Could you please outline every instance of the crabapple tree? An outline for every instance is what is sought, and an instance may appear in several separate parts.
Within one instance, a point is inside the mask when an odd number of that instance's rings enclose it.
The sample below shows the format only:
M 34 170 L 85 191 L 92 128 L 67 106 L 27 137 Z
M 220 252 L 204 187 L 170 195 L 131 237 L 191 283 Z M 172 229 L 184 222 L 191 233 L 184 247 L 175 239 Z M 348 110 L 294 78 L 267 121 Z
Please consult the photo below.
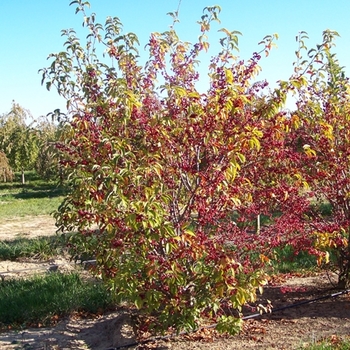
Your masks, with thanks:
M 272 248 L 287 242 L 300 224 L 298 213 L 303 211 L 306 204 L 298 196 L 302 178 L 297 168 L 292 167 L 294 152 L 288 134 L 296 127 L 294 119 L 288 118 L 282 108 L 289 88 L 281 86 L 270 93 L 266 91 L 267 82 L 256 82 L 262 53 L 268 55 L 277 35 L 265 36 L 261 48 L 245 61 L 234 56 L 240 33 L 222 28 L 221 51 L 212 57 L 208 68 L 209 82 L 205 93 L 198 90 L 200 57 L 210 50 L 208 37 L 211 26 L 218 21 L 219 6 L 207 7 L 201 16 L 198 42 L 191 44 L 180 40 L 173 25 L 165 33 L 152 33 L 147 44 L 148 60 L 142 65 L 139 59 L 137 35 L 130 33 L 124 34 L 118 17 L 108 18 L 103 26 L 95 22 L 95 14 L 87 14 L 88 2 L 71 1 L 84 16 L 84 25 L 88 31 L 86 43 L 82 44 L 72 29 L 61 33 L 66 37 L 65 50 L 57 54 L 51 54 L 52 64 L 41 72 L 47 88 L 56 87 L 59 94 L 65 97 L 70 114 L 61 140 L 57 146 L 60 152 L 61 163 L 69 174 L 70 191 L 56 214 L 57 224 L 60 229 L 77 233 L 66 234 L 74 253 L 87 253 L 97 257 L 96 273 L 108 284 L 118 300 L 131 302 L 149 317 L 143 322 L 143 326 L 164 331 L 170 327 L 176 330 L 197 328 L 204 319 L 215 321 L 219 330 L 235 333 L 241 324 L 240 311 L 243 304 L 255 300 L 257 290 L 267 282 L 262 267 L 268 260 Z M 272 219 L 269 227 L 257 233 L 254 227 L 257 214 L 266 214 Z M 271 214 L 277 211 L 282 214 L 274 219 Z M 175 23 L 178 13 L 172 13 Z
M 296 74 L 305 73 L 306 78 L 300 84 L 295 86 L 297 93 L 297 110 L 294 117 L 299 119 L 300 126 L 295 135 L 295 148 L 303 149 L 300 166 L 301 172 L 308 183 L 314 197 L 313 204 L 308 212 L 309 217 L 306 229 L 310 236 L 314 238 L 315 253 L 319 255 L 319 263 L 324 262 L 328 263 L 330 256 L 334 258 L 339 275 L 339 287 L 350 288 L 350 247 L 349 243 L 350 235 L 350 88 L 349 81 L 332 50 L 337 32 L 326 30 L 323 34 L 323 42 L 315 48 L 307 51 L 307 59 L 303 59 L 303 53 L 307 50 L 304 41 L 307 37 L 306 33 L 302 33 L 299 39 L 301 48 L 298 52 L 299 63 L 296 67 Z M 319 209 L 326 206 L 331 209 L 327 212 Z

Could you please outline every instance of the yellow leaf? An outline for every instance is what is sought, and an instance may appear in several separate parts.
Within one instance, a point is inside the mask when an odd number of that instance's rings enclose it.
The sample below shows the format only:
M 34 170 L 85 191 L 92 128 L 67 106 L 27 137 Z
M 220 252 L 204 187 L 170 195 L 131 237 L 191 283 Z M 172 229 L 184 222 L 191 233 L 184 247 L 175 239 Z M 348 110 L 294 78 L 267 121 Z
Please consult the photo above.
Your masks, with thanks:
M 226 79 L 229 84 L 232 84 L 233 80 L 233 75 L 231 70 L 227 69 L 225 71 Z
M 169 254 L 171 251 L 171 246 L 169 242 L 168 241 L 165 245 L 165 250 L 166 254 Z
M 303 147 L 304 151 L 308 157 L 315 157 L 316 155 L 316 151 L 312 149 L 311 149 L 310 145 L 306 144 Z
M 260 260 L 263 262 L 269 262 L 270 260 L 268 257 L 262 254 L 260 254 Z
M 183 233 L 190 235 L 188 236 L 193 236 L 191 237 L 195 236 L 195 233 L 192 231 L 187 229 L 183 231 L 185 232 Z
M 209 42 L 203 41 L 202 44 L 203 47 L 206 52 L 208 51 L 209 47 Z
M 300 126 L 300 118 L 296 115 L 294 114 L 291 118 L 291 122 L 292 126 L 294 129 L 298 129 Z

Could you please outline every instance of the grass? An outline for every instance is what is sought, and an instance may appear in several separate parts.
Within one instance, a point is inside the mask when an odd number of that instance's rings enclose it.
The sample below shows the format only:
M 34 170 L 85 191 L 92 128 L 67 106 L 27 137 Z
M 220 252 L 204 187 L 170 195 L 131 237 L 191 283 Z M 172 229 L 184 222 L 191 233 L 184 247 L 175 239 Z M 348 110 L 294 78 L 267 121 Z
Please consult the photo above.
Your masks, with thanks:
M 97 281 L 95 283 L 82 280 L 78 273 L 63 274 L 59 273 L 51 273 L 43 276 L 37 276 L 24 280 L 14 280 L 3 281 L 0 285 L 0 330 L 10 329 L 21 329 L 30 326 L 48 326 L 61 317 L 76 312 L 83 314 L 95 314 L 109 308 L 113 303 L 111 295 L 103 285 Z
M 284 273 L 297 272 L 310 271 L 314 269 L 317 265 L 316 261 L 316 257 L 304 251 L 301 251 L 296 254 L 292 246 L 287 245 L 287 246 L 275 250 L 276 259 L 272 260 L 272 267 L 273 273 Z
M 50 182 L 38 178 L 35 173 L 29 171 L 26 175 L 26 182 L 23 186 L 20 181 L 20 178 L 17 174 L 15 181 L 7 183 L 0 183 L 0 219 L 2 219 L 17 216 L 26 216 L 47 215 L 56 210 L 62 201 L 64 194 L 64 188 L 60 187 L 57 183 L 52 181 Z
M 29 199 L 25 201 L 16 200 L 15 198 L 8 197 L 6 198 L 0 198 L 0 219 L 3 219 L 11 217 L 21 217 L 35 215 L 33 216 L 44 215 L 49 215 L 56 210 L 61 203 L 62 199 L 58 197 L 56 198 Z
M 77 272 L 64 274 L 59 272 L 55 272 L 38 275 L 24 279 L 19 278 L 3 280 L 0 284 L 0 330 L 13 329 L 21 329 L 31 326 L 47 326 L 53 324 L 62 317 L 74 313 L 83 315 L 100 313 L 112 306 L 113 302 L 111 294 L 100 281 L 91 279 L 83 279 L 77 269 Z M 20 174 L 17 174 L 15 181 L 10 183 L 0 183 L 0 220 L 18 216 L 33 216 L 50 214 L 58 208 L 64 196 L 64 189 L 60 187 L 54 182 L 47 182 L 37 177 L 35 173 L 29 171 L 26 175 L 26 182 L 23 186 L 20 181 Z M 0 241 L 0 260 L 18 260 L 22 258 L 35 258 L 41 260 L 46 260 L 64 252 L 64 243 L 59 236 L 49 236 L 51 237 L 21 238 L 10 240 Z
M 46 260 L 53 257 L 63 253 L 64 251 L 64 244 L 59 236 L 52 236 L 48 237 L 39 237 L 31 239 L 25 238 L 20 238 L 13 240 L 0 241 L 0 260 L 9 260 L 13 261 L 17 260 L 21 258 L 33 258 L 37 259 Z
M 350 337 L 343 338 L 343 339 L 339 337 L 334 335 L 327 339 L 322 341 L 315 344 L 309 345 L 305 347 L 305 346 L 299 349 L 308 350 L 349 350 L 350 348 Z
M 11 329 L 22 329 L 30 326 L 51 325 L 61 317 L 72 313 L 93 314 L 105 310 L 113 304 L 112 296 L 100 281 L 90 279 L 85 281 L 78 272 L 63 274 L 59 272 L 55 272 L 23 279 L 5 279 L 0 284 L 0 330 Z M 26 182 L 23 186 L 20 181 L 20 173 L 16 176 L 15 181 L 8 183 L 0 183 L 0 220 L 18 216 L 27 216 L 48 215 L 57 209 L 64 196 L 64 189 L 53 182 L 47 182 L 37 177 L 35 173 L 30 172 L 26 174 Z M 44 260 L 62 253 L 65 247 L 59 236 L 49 236 L 51 237 L 21 238 L 10 240 L 0 241 L 0 260 L 17 260 L 23 258 L 35 258 Z

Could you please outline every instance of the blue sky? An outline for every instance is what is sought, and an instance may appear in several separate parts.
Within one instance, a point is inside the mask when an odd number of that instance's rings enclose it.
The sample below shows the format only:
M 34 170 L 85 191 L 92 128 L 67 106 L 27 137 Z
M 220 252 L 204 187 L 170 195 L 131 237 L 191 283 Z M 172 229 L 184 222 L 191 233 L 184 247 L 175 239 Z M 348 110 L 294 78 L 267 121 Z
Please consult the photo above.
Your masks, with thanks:
M 199 34 L 197 22 L 204 7 L 219 4 L 222 9 L 220 16 L 221 24 L 213 26 L 210 40 L 214 52 L 216 47 L 213 43 L 218 41 L 217 29 L 224 28 L 241 31 L 243 35 L 240 39 L 240 56 L 245 59 L 249 58 L 251 53 L 259 49 L 257 44 L 266 34 L 279 33 L 278 47 L 274 49 L 269 57 L 260 61 L 263 69 L 261 76 L 272 83 L 280 79 L 287 79 L 293 71 L 292 64 L 295 58 L 294 53 L 297 48 L 295 38 L 299 31 L 307 31 L 310 38 L 306 45 L 310 48 L 321 41 L 323 29 L 337 30 L 342 37 L 337 38 L 335 51 L 341 64 L 346 67 L 346 74 L 350 76 L 350 27 L 349 23 L 350 1 L 344 0 L 246 0 L 242 1 L 232 0 L 181 0 L 180 11 L 180 22 L 176 27 L 182 40 L 194 42 Z M 87 34 L 81 26 L 82 18 L 80 14 L 75 15 L 75 6 L 69 6 L 70 0 L 0 0 L 0 40 L 1 44 L 0 59 L 0 115 L 10 111 L 12 99 L 30 111 L 34 117 L 45 115 L 57 108 L 65 111 L 65 101 L 53 90 L 49 92 L 41 84 L 41 77 L 37 70 L 49 65 L 46 57 L 52 52 L 63 51 L 63 38 L 59 35 L 62 29 L 75 28 L 82 39 Z M 135 32 L 141 41 L 140 54 L 146 56 L 143 50 L 150 33 L 155 31 L 162 32 L 169 28 L 172 20 L 165 13 L 177 10 L 179 0 L 90 0 L 91 11 L 96 13 L 98 22 L 102 23 L 107 16 L 118 16 L 124 25 L 125 32 Z M 202 64 L 201 71 L 205 74 L 206 66 Z

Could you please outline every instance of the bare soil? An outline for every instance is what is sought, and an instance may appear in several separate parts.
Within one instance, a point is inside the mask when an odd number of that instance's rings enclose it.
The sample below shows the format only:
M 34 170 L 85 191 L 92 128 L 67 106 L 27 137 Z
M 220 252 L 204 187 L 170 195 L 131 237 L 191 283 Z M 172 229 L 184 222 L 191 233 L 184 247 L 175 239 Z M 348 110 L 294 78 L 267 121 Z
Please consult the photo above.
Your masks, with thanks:
M 85 318 L 75 315 L 59 320 L 55 327 L 47 328 L 26 329 L 19 331 L 8 331 L 0 333 L 0 349 L 6 350 L 23 349 L 53 349 L 57 350 L 70 349 L 91 349 L 96 350 L 119 349 L 126 345 L 130 349 L 139 349 L 178 350 L 189 349 L 193 350 L 268 349 L 299 349 L 329 337 L 336 343 L 341 337 L 350 337 L 350 294 L 341 294 L 335 289 L 336 275 L 332 273 L 320 272 L 307 276 L 296 275 L 290 276 L 286 275 L 271 279 L 257 303 L 267 305 L 271 301 L 273 312 L 246 320 L 242 332 L 236 336 L 219 335 L 212 329 L 203 329 L 195 333 L 151 341 L 145 344 L 128 346 L 136 342 L 133 326 L 127 310 L 121 309 L 91 318 Z M 42 216 L 27 218 L 15 218 L 0 222 L 0 240 L 13 239 L 20 236 L 31 237 L 55 234 L 54 220 L 50 217 Z M 37 269 L 44 270 L 55 264 L 61 269 L 74 269 L 73 265 L 61 257 L 53 261 L 41 263 L 19 262 L 0 261 L 0 273 L 6 271 L 10 277 L 10 271 L 17 271 L 12 275 L 21 276 Z M 253 306 L 243 311 L 245 316 L 257 313 Z M 306 301 L 318 299 L 311 303 Z
M 28 238 L 32 238 L 42 236 L 54 235 L 56 231 L 55 221 L 54 218 L 48 215 L 40 215 L 42 216 L 24 217 L 14 217 L 0 220 L 0 240 L 9 240 L 24 237 Z

